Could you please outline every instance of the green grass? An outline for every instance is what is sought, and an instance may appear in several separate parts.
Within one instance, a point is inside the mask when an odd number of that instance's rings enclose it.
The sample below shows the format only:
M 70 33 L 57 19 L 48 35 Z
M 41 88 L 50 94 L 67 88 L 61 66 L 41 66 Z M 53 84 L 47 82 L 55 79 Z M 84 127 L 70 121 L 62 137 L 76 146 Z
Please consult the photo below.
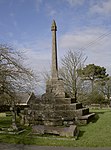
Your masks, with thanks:
M 0 117 L 0 128 L 3 127 L 10 127 L 11 123 L 11 117 L 9 116 L 5 117 Z
M 6 113 L 0 113 L 0 117 L 6 117 Z
M 80 132 L 79 136 L 77 140 L 73 140 L 72 138 L 66 139 L 65 138 L 61 139 L 57 138 L 58 139 L 48 136 L 50 137 L 39 137 L 30 135 L 28 134 L 32 131 L 31 130 L 30 128 L 27 128 L 27 131 L 19 135 L 6 135 L 0 134 L 0 142 L 12 143 L 21 144 L 34 144 L 44 146 L 42 145 L 53 146 L 60 146 L 77 147 L 111 147 L 111 110 L 99 109 L 101 110 L 91 110 L 92 112 L 96 112 L 97 116 L 96 114 L 95 120 L 94 120 L 87 125 L 85 126 L 79 126 Z M 4 121 L 4 125 L 10 123 L 9 118 L 8 119 L 7 117 L 2 121 L 0 119 L 0 127 L 2 122 L 2 126 Z M 7 118 L 7 121 L 5 119 Z

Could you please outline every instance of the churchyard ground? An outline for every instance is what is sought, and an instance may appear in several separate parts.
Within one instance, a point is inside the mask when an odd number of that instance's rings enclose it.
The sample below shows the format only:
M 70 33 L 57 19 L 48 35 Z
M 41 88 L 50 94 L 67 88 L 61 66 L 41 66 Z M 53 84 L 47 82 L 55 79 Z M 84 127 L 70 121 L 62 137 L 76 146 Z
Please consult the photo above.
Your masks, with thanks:
M 96 112 L 96 116 L 94 120 L 87 125 L 79 126 L 80 132 L 78 137 L 76 141 L 72 138 L 61 138 L 50 135 L 40 136 L 33 135 L 32 136 L 30 127 L 26 127 L 26 130 L 22 133 L 18 135 L 0 134 L 0 142 L 2 143 L 6 143 L 23 144 L 27 144 L 43 146 L 57 146 L 76 147 L 111 147 L 111 109 L 92 109 L 91 112 Z M 11 123 L 11 116 L 6 116 L 8 117 L 0 117 L 0 128 L 3 127 L 10 127 Z

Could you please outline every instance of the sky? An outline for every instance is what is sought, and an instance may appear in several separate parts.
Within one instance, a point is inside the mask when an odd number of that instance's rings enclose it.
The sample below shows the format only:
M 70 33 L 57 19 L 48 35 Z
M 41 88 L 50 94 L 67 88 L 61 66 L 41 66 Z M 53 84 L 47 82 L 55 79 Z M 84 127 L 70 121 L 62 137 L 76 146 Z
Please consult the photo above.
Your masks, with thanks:
M 51 42 L 52 38 L 51 29 L 52 20 L 55 19 L 57 26 L 57 43 L 58 51 L 59 67 L 60 65 L 60 61 L 62 57 L 66 54 L 68 50 L 77 51 L 82 51 L 87 58 L 86 65 L 91 63 L 102 66 L 106 68 L 109 75 L 111 75 L 111 0 L 0 0 L 0 43 L 7 44 L 11 45 L 21 51 L 25 52 L 26 57 L 25 59 L 25 63 L 38 73 L 42 72 L 46 70 L 50 70 L 51 60 Z

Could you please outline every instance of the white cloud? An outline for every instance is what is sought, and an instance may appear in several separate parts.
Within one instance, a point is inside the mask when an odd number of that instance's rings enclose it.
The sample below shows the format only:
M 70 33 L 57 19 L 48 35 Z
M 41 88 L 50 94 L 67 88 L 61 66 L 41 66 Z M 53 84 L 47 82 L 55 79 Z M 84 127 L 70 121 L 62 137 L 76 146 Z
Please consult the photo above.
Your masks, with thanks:
M 92 13 L 95 13 L 105 15 L 111 15 L 111 0 L 108 0 L 104 1 L 99 1 L 95 3 L 97 4 L 93 4 L 90 8 L 90 12 Z
M 78 5 L 82 5 L 84 2 L 84 0 L 66 0 L 72 7 Z
M 49 69 L 50 62 L 51 58 L 51 42 L 47 37 L 47 39 L 45 38 L 43 39 L 37 39 L 32 41 L 22 42 L 22 43 L 16 40 L 15 39 L 12 43 L 15 48 L 16 46 L 18 50 L 24 53 L 25 58 L 24 61 L 25 64 L 30 67 L 36 72 L 41 72 L 45 69 L 43 68 L 47 68 Z
M 50 60 L 48 56 L 45 52 L 38 51 L 34 51 L 31 49 L 25 49 L 25 54 L 27 58 L 27 61 L 25 63 L 29 65 L 35 72 L 39 72 L 38 73 L 43 71 L 45 67 L 46 69 L 48 67 L 49 69 Z
M 111 34 L 108 36 L 104 36 L 102 35 L 108 32 L 106 29 L 99 28 L 87 28 L 84 30 L 79 30 L 74 33 L 66 33 L 66 34 L 61 36 L 59 40 L 59 47 L 60 51 L 59 52 L 61 56 L 67 52 L 65 51 L 71 50 L 75 50 L 73 51 L 79 50 L 83 51 L 86 55 L 87 57 L 88 55 L 87 63 L 93 63 L 102 66 L 106 67 L 110 73 L 111 74 L 111 40 Z
M 60 38 L 60 47 L 63 48 L 73 48 L 77 49 L 77 48 L 79 49 L 84 47 L 88 45 L 88 43 L 92 42 L 94 40 L 101 34 L 105 32 L 106 31 L 103 31 L 97 28 L 87 28 L 83 30 L 79 30 L 77 31 L 76 29 L 76 32 L 68 33 L 67 33 Z

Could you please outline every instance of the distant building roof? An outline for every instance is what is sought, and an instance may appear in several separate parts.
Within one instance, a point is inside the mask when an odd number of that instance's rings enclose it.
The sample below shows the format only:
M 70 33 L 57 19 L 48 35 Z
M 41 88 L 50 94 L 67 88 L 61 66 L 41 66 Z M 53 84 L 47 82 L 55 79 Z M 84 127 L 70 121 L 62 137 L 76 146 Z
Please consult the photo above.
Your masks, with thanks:
M 29 95 L 29 93 L 21 92 L 20 93 L 16 93 L 17 99 L 16 100 L 18 105 L 27 105 L 28 102 L 31 98 L 33 94 L 34 96 L 34 93 L 30 93 Z

